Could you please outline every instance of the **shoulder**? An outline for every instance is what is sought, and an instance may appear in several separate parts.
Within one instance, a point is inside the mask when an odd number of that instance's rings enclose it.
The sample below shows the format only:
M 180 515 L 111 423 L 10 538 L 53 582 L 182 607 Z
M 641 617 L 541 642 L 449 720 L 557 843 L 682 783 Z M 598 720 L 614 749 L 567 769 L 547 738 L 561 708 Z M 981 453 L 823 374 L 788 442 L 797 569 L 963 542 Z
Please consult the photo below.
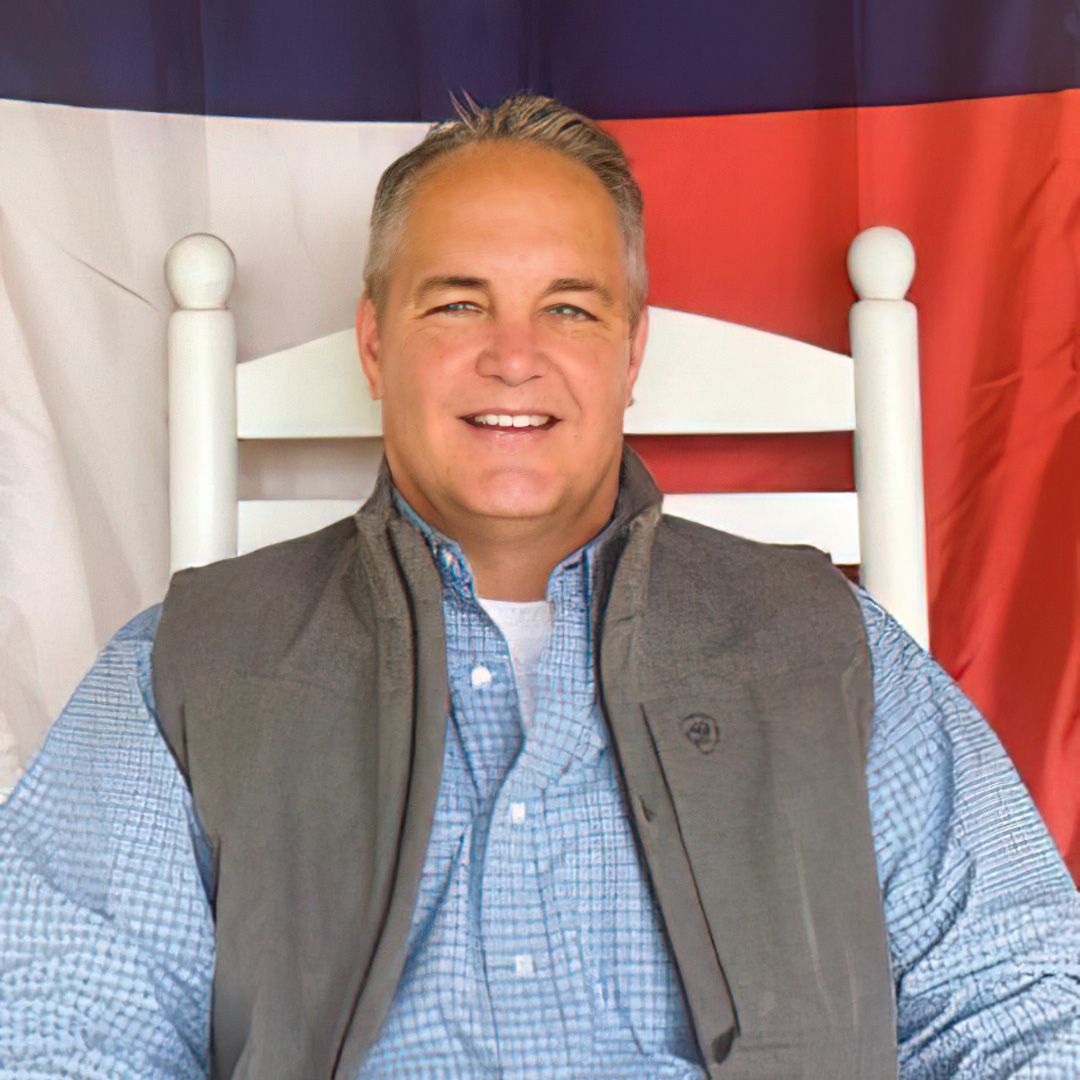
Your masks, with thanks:
M 353 548 L 356 530 L 354 517 L 348 517 L 311 533 L 261 548 L 246 554 L 179 571 L 171 579 L 167 607 L 174 599 L 187 598 L 213 601 L 218 608 L 234 601 L 257 608 L 264 602 L 287 600 L 298 592 L 309 592 L 313 581 L 330 574 L 341 558 Z
M 116 632 L 106 645 L 102 652 L 139 651 L 141 647 L 152 644 L 161 616 L 162 605 L 158 603 L 145 609 L 134 616 Z
M 108 640 L 71 695 L 30 764 L 24 781 L 16 790 L 22 802 L 38 798 L 27 793 L 40 788 L 41 798 L 56 798 L 51 786 L 59 785 L 70 799 L 85 798 L 89 805 L 130 777 L 152 777 L 155 792 L 165 791 L 170 782 L 168 755 L 157 737 L 151 670 L 151 652 L 162 606 L 155 605 L 135 615 Z
M 798 623 L 801 634 L 835 630 L 838 622 L 845 623 L 862 638 L 862 624 L 858 604 L 846 579 L 824 552 L 811 546 L 761 543 L 680 518 L 664 515 L 656 532 L 650 576 L 650 599 L 664 594 L 683 608 L 701 610 L 703 618 L 728 626 L 744 622 L 760 628 L 777 623 Z
M 875 703 L 875 742 L 883 756 L 889 748 L 903 747 L 902 756 L 907 767 L 950 756 L 953 742 L 988 744 L 996 741 L 987 724 L 959 687 L 928 651 L 918 644 L 886 609 L 862 588 L 852 587 L 864 624 L 872 665 Z
M 270 634 L 275 626 L 302 621 L 329 581 L 354 551 L 356 527 L 352 516 L 309 534 L 207 565 L 181 570 L 173 575 L 164 602 L 157 643 L 172 642 L 175 634 L 206 636 L 208 641 L 218 636 L 235 633 L 237 628 L 257 627 Z
M 171 579 L 154 642 L 153 669 L 158 701 L 167 713 L 174 698 L 173 685 L 186 672 L 194 675 L 223 667 L 252 671 L 271 670 L 296 640 L 297 634 L 311 619 L 325 597 L 334 593 L 355 554 L 356 524 L 351 516 L 317 531 L 237 557 L 177 572 Z

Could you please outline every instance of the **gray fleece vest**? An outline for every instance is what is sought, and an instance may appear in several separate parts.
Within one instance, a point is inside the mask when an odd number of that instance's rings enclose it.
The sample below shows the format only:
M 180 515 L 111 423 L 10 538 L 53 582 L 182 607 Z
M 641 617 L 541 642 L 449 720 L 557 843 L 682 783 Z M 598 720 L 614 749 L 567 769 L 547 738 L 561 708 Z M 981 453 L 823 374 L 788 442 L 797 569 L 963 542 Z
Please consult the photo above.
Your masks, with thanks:
M 639 459 L 626 450 L 614 527 L 600 548 L 594 612 L 598 691 L 637 846 L 659 907 L 705 1069 L 712 1078 L 883 1078 L 897 1075 L 892 982 L 869 822 L 864 764 L 873 706 L 869 656 L 857 603 L 843 578 L 813 549 L 761 545 L 660 514 L 658 490 Z M 152 653 L 159 723 L 189 786 L 213 850 L 217 957 L 213 991 L 212 1060 L 214 1077 L 354 1080 L 390 1006 L 401 972 L 440 779 L 449 702 L 439 575 L 423 538 L 395 509 L 385 468 L 376 491 L 355 516 L 304 537 L 173 576 Z

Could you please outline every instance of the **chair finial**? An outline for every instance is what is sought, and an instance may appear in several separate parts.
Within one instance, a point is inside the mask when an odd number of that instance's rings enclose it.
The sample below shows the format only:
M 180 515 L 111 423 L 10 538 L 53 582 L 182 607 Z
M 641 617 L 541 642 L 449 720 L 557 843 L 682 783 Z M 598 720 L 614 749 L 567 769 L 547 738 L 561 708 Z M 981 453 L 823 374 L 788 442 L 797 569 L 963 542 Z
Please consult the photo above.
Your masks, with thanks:
M 859 233 L 850 245 L 847 256 L 847 265 L 849 277 L 860 300 L 903 300 L 910 286 L 915 272 L 915 255 L 912 243 L 902 231 L 888 226 L 874 226 Z
M 178 308 L 188 310 L 212 310 L 226 307 L 234 285 L 236 269 L 235 258 L 229 246 L 218 237 L 205 233 L 195 233 L 184 237 L 172 245 L 165 257 L 165 273 L 168 286 Z

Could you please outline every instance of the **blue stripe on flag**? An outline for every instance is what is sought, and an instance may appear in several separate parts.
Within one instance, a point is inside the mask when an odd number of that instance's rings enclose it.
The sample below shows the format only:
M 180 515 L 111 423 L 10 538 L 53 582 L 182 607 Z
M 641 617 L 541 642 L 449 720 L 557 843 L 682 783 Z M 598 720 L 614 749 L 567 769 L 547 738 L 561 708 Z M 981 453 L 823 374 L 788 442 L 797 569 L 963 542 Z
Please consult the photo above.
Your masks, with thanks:
M 605 118 L 722 114 L 856 105 L 880 105 L 1049 91 L 1080 85 L 1080 10 L 1074 0 L 904 0 L 874 0 L 861 4 L 828 0 L 777 0 L 756 4 L 693 0 L 369 0 L 361 4 L 346 0 L 172 0 L 163 4 L 136 0 L 35 0 L 0 5 L 0 96 L 77 105 L 267 117 L 356 120 L 422 120 L 446 116 L 449 90 L 465 89 L 483 101 L 526 87 L 554 94 L 591 114 Z

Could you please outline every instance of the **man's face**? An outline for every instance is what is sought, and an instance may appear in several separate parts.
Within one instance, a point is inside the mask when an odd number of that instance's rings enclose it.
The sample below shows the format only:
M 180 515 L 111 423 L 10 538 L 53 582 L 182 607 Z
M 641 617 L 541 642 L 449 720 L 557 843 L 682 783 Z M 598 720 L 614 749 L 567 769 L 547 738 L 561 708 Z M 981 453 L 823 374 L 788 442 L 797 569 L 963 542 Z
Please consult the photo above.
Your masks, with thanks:
M 369 300 L 361 300 L 358 321 L 360 353 L 372 395 L 381 399 L 386 452 L 396 486 L 419 513 L 457 537 L 493 519 L 529 519 L 555 529 L 586 521 L 599 530 L 610 513 L 617 491 L 623 419 L 645 344 L 645 316 L 631 332 L 623 246 L 612 199 L 590 170 L 545 147 L 497 143 L 463 148 L 434 165 L 414 194 L 400 243 L 394 251 L 383 309 L 378 318 Z

